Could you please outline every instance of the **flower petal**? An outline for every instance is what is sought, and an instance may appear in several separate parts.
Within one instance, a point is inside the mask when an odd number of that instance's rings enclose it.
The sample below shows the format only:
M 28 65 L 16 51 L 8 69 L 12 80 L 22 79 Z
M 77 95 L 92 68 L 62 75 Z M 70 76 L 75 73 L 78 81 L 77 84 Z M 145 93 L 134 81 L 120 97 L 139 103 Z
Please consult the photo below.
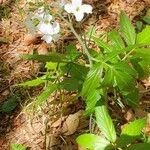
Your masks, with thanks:
M 53 28 L 51 24 L 49 23 L 47 24 L 43 22 L 40 22 L 37 27 L 39 31 L 43 34 L 53 34 Z
M 44 14 L 43 19 L 43 21 L 47 21 L 50 22 L 52 20 L 52 16 L 49 14 Z
M 81 6 L 81 11 L 84 13 L 88 13 L 86 14 L 91 13 L 92 13 L 92 9 L 93 9 L 91 5 L 85 4 Z
M 84 12 L 83 14 L 80 10 L 79 12 L 75 12 L 74 14 L 76 19 L 77 22 L 78 20 L 78 22 L 82 20 L 84 16 Z
M 53 30 L 53 34 L 55 34 L 59 33 L 60 29 L 60 27 L 59 23 L 55 22 L 52 26 Z
M 68 13 L 72 13 L 73 6 L 71 5 L 73 4 L 66 4 L 64 7 L 64 8 Z
M 45 35 L 41 38 L 45 41 L 47 42 L 45 43 L 50 43 L 52 40 L 52 36 L 48 34 Z
M 78 7 L 82 5 L 82 0 L 72 0 L 72 4 L 74 7 Z

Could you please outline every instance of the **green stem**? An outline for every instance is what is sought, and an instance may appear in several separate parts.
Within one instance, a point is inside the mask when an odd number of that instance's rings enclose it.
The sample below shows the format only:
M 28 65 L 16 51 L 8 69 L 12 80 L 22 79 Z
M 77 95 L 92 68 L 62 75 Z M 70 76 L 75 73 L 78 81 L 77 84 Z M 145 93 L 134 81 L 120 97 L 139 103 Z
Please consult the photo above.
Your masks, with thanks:
M 89 52 L 83 41 L 82 41 L 80 37 L 77 33 L 72 25 L 71 20 L 69 15 L 69 22 L 63 17 L 59 14 L 60 17 L 66 22 L 70 29 L 77 39 L 81 45 L 83 49 L 83 52 L 87 55 L 89 62 L 91 68 L 93 64 L 92 60 L 93 61 L 99 61 L 95 59 L 96 58 L 91 57 Z

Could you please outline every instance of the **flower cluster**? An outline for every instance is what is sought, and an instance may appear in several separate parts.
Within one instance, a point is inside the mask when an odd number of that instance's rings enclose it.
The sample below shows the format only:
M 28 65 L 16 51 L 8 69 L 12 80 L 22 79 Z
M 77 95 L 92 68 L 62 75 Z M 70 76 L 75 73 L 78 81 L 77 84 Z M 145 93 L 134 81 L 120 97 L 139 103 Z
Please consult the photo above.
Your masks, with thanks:
M 54 41 L 58 38 L 58 34 L 60 30 L 60 26 L 58 22 L 54 22 L 53 19 L 53 17 L 49 14 L 50 13 L 43 8 L 45 7 L 40 7 L 42 8 L 39 8 L 37 12 L 36 12 L 34 16 L 32 16 L 31 21 L 32 22 L 28 22 L 28 26 L 29 24 L 31 28 L 32 27 L 35 26 L 37 31 L 42 35 L 42 39 L 48 43 L 50 43 L 53 39 Z M 88 13 L 86 14 L 92 13 L 92 5 L 82 4 L 82 0 L 72 0 L 72 3 L 65 3 L 64 0 L 62 1 L 64 10 L 68 13 L 74 14 L 76 21 L 81 21 L 83 18 L 85 13 Z
M 55 22 L 52 23 L 52 21 L 53 17 L 47 12 L 44 9 L 44 7 L 40 7 L 38 11 L 32 18 L 33 19 L 38 21 L 38 25 L 36 26 L 37 30 L 41 33 L 39 34 L 42 34 L 42 39 L 48 43 L 52 42 L 51 41 L 56 39 L 57 35 L 58 34 L 60 30 L 60 26 L 59 23 Z
M 84 15 L 84 13 L 88 13 L 86 14 L 92 13 L 92 6 L 87 4 L 82 4 L 82 0 L 72 0 L 72 3 L 69 3 L 64 6 L 65 10 L 69 13 L 75 14 L 74 15 L 76 19 L 76 21 L 81 21 L 83 19 Z

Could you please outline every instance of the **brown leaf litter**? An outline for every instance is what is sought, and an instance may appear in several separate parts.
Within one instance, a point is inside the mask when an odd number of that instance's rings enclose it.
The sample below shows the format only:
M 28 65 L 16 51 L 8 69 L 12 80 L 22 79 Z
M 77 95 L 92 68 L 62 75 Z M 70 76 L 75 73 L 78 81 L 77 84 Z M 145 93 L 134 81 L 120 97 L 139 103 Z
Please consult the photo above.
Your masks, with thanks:
M 22 114 L 11 122 L 13 125 L 13 129 L 5 129 L 8 130 L 6 135 L 0 138 L 0 150 L 9 150 L 9 143 L 19 143 L 23 144 L 27 146 L 32 150 L 42 150 L 46 149 L 59 150 L 57 149 L 66 150 L 82 150 L 76 145 L 75 139 L 79 133 L 89 130 L 88 127 L 88 121 L 82 118 L 82 109 L 78 109 L 73 112 L 69 109 L 70 113 L 62 116 L 57 114 L 59 118 L 54 115 L 50 116 L 49 111 L 42 110 L 38 111 L 36 115 L 31 119 L 28 118 L 26 114 Z M 19 8 L 14 4 L 11 5 L 11 17 L 7 19 L 2 19 L 0 23 L 0 36 L 7 42 L 4 44 L 0 44 L 0 58 L 5 64 L 9 66 L 9 70 L 10 74 L 7 76 L 8 80 L 8 88 L 2 91 L 2 97 L 7 96 L 11 92 L 9 88 L 15 80 L 19 80 L 19 81 L 32 78 L 37 76 L 40 68 L 40 64 L 35 61 L 26 61 L 22 60 L 19 56 L 21 54 L 33 54 L 33 50 L 35 49 L 41 54 L 46 54 L 53 47 L 50 45 L 48 45 L 40 40 L 38 36 L 36 38 L 27 33 L 24 25 L 22 15 L 24 15 L 24 8 L 26 8 L 26 1 L 22 0 L 18 4 Z M 149 0 L 92 0 L 84 0 L 88 3 L 89 2 L 94 8 L 93 13 L 94 15 L 89 17 L 89 19 L 85 22 L 85 26 L 88 26 L 90 24 L 95 24 L 97 34 L 108 31 L 115 27 L 116 28 L 118 27 L 118 23 L 120 10 L 124 10 L 132 21 L 136 16 L 140 16 L 144 9 L 149 6 L 150 2 Z M 143 116 L 146 112 L 145 108 L 149 109 L 150 106 L 149 101 L 150 100 L 143 97 L 142 102 L 139 109 L 133 113 L 132 110 L 127 110 L 124 117 L 126 121 L 130 121 L 136 116 L 134 115 L 140 116 L 139 115 Z M 149 94 L 149 82 L 145 81 L 144 85 L 148 88 L 144 91 L 145 97 Z M 48 107 L 52 110 L 54 114 L 58 111 L 60 114 L 59 108 L 53 108 L 51 104 L 44 109 Z M 8 5 L 6 0 L 0 0 L 0 4 L 4 4 Z M 145 130 L 148 135 L 149 133 L 149 123 Z

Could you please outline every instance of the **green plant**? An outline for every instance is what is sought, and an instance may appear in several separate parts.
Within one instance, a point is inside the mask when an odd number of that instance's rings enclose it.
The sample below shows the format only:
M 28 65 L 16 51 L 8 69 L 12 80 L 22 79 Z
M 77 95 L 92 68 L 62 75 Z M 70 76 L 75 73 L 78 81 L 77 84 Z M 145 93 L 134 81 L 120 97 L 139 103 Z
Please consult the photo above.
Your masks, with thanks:
M 108 114 L 106 110 L 107 109 L 104 105 L 103 108 L 100 106 L 98 106 L 95 111 L 96 115 L 96 121 L 102 133 L 101 136 L 99 136 L 95 134 L 90 133 L 81 135 L 77 138 L 77 142 L 80 146 L 84 148 L 88 148 L 90 150 L 118 150 L 116 149 L 123 150 L 139 150 L 143 148 L 145 150 L 149 150 L 150 146 L 150 143 L 138 143 L 134 142 L 140 140 L 145 137 L 142 134 L 142 130 L 146 125 L 146 118 L 139 119 L 129 123 L 123 128 L 121 133 L 119 137 L 117 139 L 116 137 L 116 133 L 111 119 Z
M 107 41 L 102 40 L 102 38 L 98 37 L 92 32 L 88 35 L 90 40 L 92 40 L 99 48 L 98 50 L 90 49 L 87 46 L 86 42 L 84 43 L 83 39 L 78 35 L 74 28 L 70 16 L 68 22 L 63 16 L 59 15 L 67 24 L 81 45 L 82 47 L 82 52 L 78 51 L 76 47 L 71 44 L 66 47 L 66 54 L 52 53 L 45 55 L 40 55 L 36 54 L 32 55 L 23 55 L 22 57 L 29 60 L 37 60 L 43 62 L 47 71 L 46 71 L 45 75 L 34 80 L 21 83 L 20 86 L 24 86 L 33 87 L 42 84 L 46 85 L 42 94 L 38 96 L 34 103 L 35 107 L 41 106 L 44 101 L 46 101 L 50 94 L 54 93 L 56 91 L 61 91 L 61 93 L 65 93 L 65 91 L 76 92 L 78 97 L 82 96 L 86 104 L 85 114 L 88 115 L 95 112 L 96 119 L 98 126 L 103 133 L 103 137 L 92 134 L 81 135 L 77 140 L 79 144 L 92 150 L 109 149 L 117 149 L 117 146 L 123 147 L 117 143 L 121 142 L 126 146 L 132 142 L 132 138 L 140 135 L 141 131 L 145 124 L 145 119 L 136 121 L 128 125 L 122 132 L 118 142 L 118 140 L 115 129 L 108 111 L 108 105 L 109 93 L 112 93 L 114 102 L 121 98 L 123 104 L 133 107 L 138 106 L 139 98 L 138 79 L 143 79 L 149 75 L 150 54 L 150 50 L 148 46 L 150 43 L 150 26 L 145 27 L 141 32 L 137 34 L 134 27 L 124 12 L 121 12 L 120 17 L 120 30 L 113 30 L 107 34 Z M 134 123 L 138 126 L 137 130 L 133 130 L 133 134 L 128 133 L 135 127 Z M 128 149 L 135 149 L 135 145 L 125 148 Z M 150 144 L 140 144 L 141 147 L 146 147 Z M 129 140 L 124 143 L 124 138 Z
M 10 148 L 12 149 L 10 150 L 26 150 L 28 149 L 24 146 L 20 144 L 11 144 Z

